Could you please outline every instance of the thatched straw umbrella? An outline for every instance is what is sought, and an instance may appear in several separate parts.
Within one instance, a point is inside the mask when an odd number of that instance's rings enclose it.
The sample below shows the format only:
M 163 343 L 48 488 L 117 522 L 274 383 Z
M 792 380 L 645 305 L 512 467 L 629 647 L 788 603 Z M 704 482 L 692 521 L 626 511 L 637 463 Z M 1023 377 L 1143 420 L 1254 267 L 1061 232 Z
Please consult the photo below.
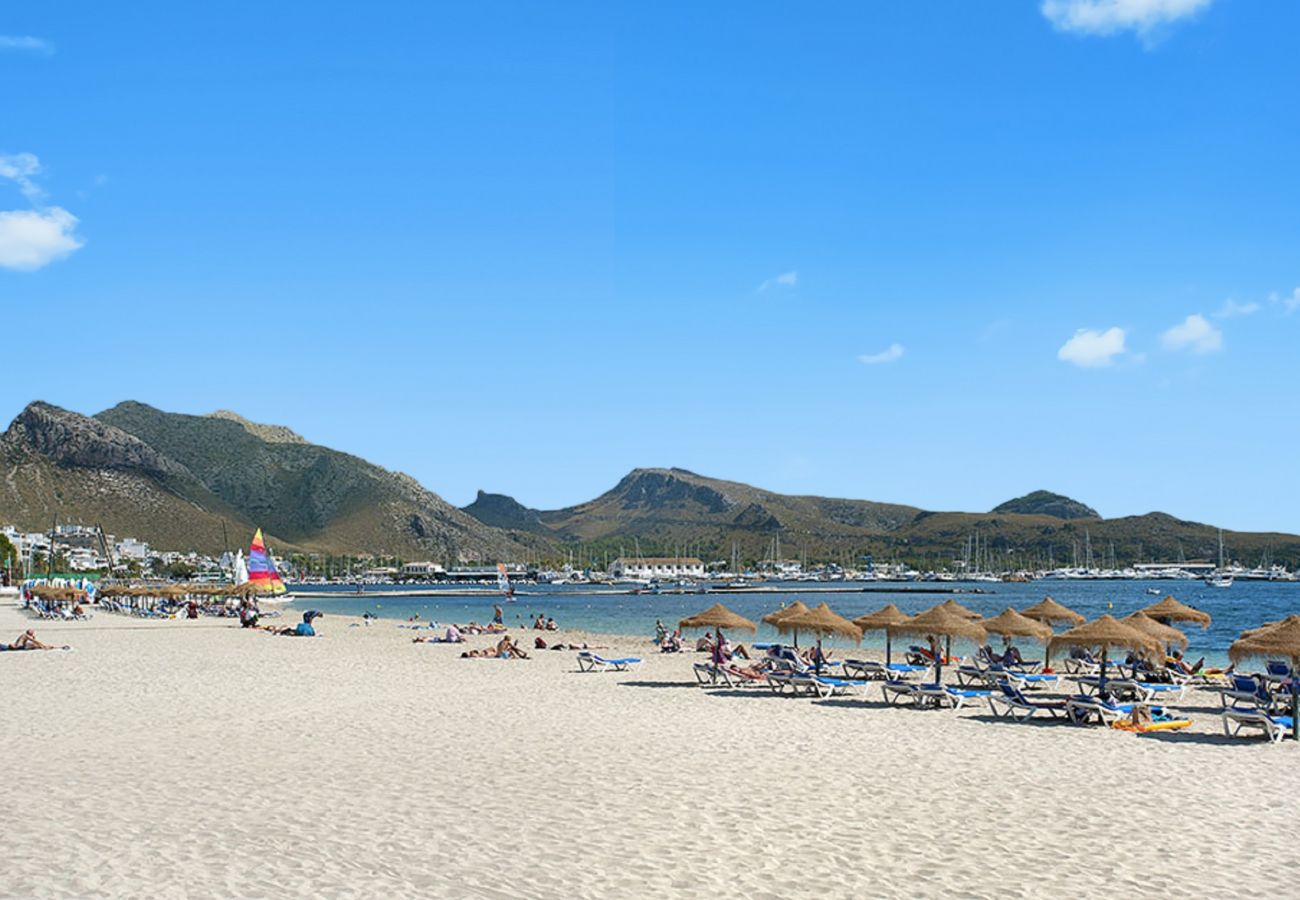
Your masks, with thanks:
M 933 654 L 935 658 L 936 682 L 941 684 L 942 666 L 943 658 L 938 649 L 938 638 L 943 637 L 949 638 L 949 646 L 952 637 L 968 638 L 980 644 L 986 639 L 986 632 L 981 623 L 956 613 L 944 605 L 940 605 L 925 611 L 907 621 L 886 627 L 889 635 L 909 635 L 926 637 L 930 642 Z
M 751 621 L 735 613 L 719 602 L 708 609 L 679 621 L 679 628 L 715 628 L 718 644 L 722 642 L 722 628 L 732 629 L 743 628 L 756 633 L 756 625 Z
M 777 626 L 779 633 L 802 630 L 813 632 L 818 638 L 817 651 L 813 658 L 815 667 L 819 672 L 823 659 L 819 644 L 823 635 L 836 634 L 848 637 L 860 642 L 862 635 L 861 628 L 849 620 L 833 612 L 825 602 L 817 607 L 795 616 L 788 616 L 781 619 Z
M 886 668 L 891 664 L 891 636 L 888 631 L 888 626 L 895 625 L 908 621 L 911 617 L 903 613 L 893 604 L 889 604 L 874 613 L 861 616 L 853 620 L 854 624 L 860 627 L 863 633 L 874 631 L 884 631 L 886 636 Z
M 1101 668 L 1099 686 L 1099 694 L 1105 690 L 1107 659 L 1109 650 L 1114 647 L 1152 655 L 1159 653 L 1160 649 L 1159 641 L 1134 627 L 1119 621 L 1109 614 L 1104 614 L 1100 618 L 1051 637 L 1048 646 L 1049 652 L 1059 647 L 1101 648 Z
M 708 609 L 679 621 L 679 627 L 684 629 L 691 628 L 708 628 L 712 627 L 732 629 L 741 628 L 755 632 L 757 626 L 751 621 L 735 613 L 719 602 Z
M 1028 637 L 1046 645 L 1052 634 L 1052 629 L 1046 624 L 1027 617 L 1009 607 L 997 616 L 980 622 L 988 633 L 1002 635 L 1005 646 L 1010 648 L 1013 637 Z
M 1168 595 L 1160 601 L 1140 610 L 1145 614 L 1156 621 L 1168 624 L 1174 622 L 1193 622 L 1199 624 L 1204 628 L 1208 628 L 1211 623 L 1211 618 L 1209 614 L 1180 602 L 1171 595 Z
M 1043 600 L 1021 611 L 1024 616 L 1044 623 L 1050 626 L 1063 625 L 1075 626 L 1083 624 L 1086 620 L 1085 616 L 1059 603 L 1049 596 L 1045 596 Z
M 972 620 L 977 620 L 983 618 L 981 614 L 970 609 L 950 598 L 937 606 L 947 611 L 952 612 Z
M 801 600 L 797 600 L 789 606 L 774 611 L 763 616 L 761 622 L 777 627 L 784 618 L 804 614 L 810 610 Z M 798 646 L 798 630 L 797 627 L 794 631 L 794 647 Z
M 1292 671 L 1291 687 L 1292 695 L 1292 737 L 1300 742 L 1300 684 L 1295 677 L 1300 668 L 1300 616 L 1292 615 L 1271 626 L 1253 630 L 1236 641 L 1229 647 L 1229 657 L 1234 664 L 1250 658 L 1286 658 L 1290 660 Z
M 1173 627 L 1154 620 L 1143 612 L 1139 611 L 1119 620 L 1123 623 L 1128 624 L 1159 640 L 1167 648 L 1171 645 L 1175 645 L 1181 650 L 1186 650 L 1188 643 L 1188 638 L 1183 632 Z
M 937 607 L 971 620 L 979 620 L 983 618 L 981 614 L 969 609 L 951 598 L 938 605 Z M 948 635 L 946 643 L 945 655 L 951 656 L 951 650 L 952 636 Z

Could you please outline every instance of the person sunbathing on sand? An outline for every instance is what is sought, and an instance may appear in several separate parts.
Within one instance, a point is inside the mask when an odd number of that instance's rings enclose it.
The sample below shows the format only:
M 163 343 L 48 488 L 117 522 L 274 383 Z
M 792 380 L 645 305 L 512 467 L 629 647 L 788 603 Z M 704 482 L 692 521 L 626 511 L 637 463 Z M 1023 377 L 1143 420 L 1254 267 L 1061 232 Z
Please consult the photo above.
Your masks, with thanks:
M 496 655 L 500 658 L 507 659 L 511 658 L 520 659 L 529 659 L 528 655 L 514 643 L 507 634 L 496 646 Z
M 32 629 L 28 629 L 9 644 L 0 644 L 0 651 L 48 650 L 65 649 L 70 649 L 66 644 L 62 648 L 45 644 L 36 638 Z

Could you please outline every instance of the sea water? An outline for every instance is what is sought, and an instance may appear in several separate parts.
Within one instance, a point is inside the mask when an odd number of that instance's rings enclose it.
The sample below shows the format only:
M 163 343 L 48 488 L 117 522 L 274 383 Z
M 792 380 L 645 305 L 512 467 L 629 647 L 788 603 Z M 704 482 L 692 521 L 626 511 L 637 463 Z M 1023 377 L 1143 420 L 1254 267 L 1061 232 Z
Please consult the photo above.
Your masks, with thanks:
M 819 586 L 836 588 L 836 592 L 811 590 L 807 583 L 772 585 L 776 590 L 757 593 L 627 594 L 605 586 L 520 585 L 514 603 L 507 603 L 498 589 L 485 587 L 472 595 L 463 587 L 450 594 L 449 589 L 426 585 L 369 587 L 401 596 L 368 597 L 353 585 L 301 585 L 300 590 L 332 596 L 296 599 L 289 609 L 316 608 L 328 615 L 321 625 L 327 631 L 329 614 L 360 616 L 367 611 L 381 619 L 439 624 L 491 621 L 496 604 L 502 607 L 507 627 L 528 630 L 538 614 L 554 618 L 560 627 L 602 633 L 652 637 L 657 618 L 672 630 L 679 620 L 719 602 L 759 625 L 754 641 L 778 641 L 775 629 L 761 623 L 761 617 L 799 599 L 812 608 L 823 602 L 849 620 L 891 603 L 910 616 L 950 598 L 989 618 L 1009 607 L 1021 610 L 1047 596 L 1091 619 L 1108 612 L 1119 619 L 1168 595 L 1210 614 L 1213 621 L 1208 630 L 1190 622 L 1177 625 L 1188 635 L 1190 661 L 1205 656 L 1210 664 L 1225 664 L 1227 648 L 1241 631 L 1300 611 L 1300 582 L 1237 581 L 1231 588 L 1212 588 L 1198 581 L 1101 581 L 1071 580 L 1026 583 L 838 583 Z M 884 649 L 883 633 L 864 635 L 863 648 Z M 1033 643 L 1022 640 L 1026 656 L 1037 656 Z M 853 646 L 851 641 L 827 639 L 827 646 Z M 747 631 L 730 636 L 744 643 L 751 639 Z M 839 592 L 857 586 L 866 591 Z

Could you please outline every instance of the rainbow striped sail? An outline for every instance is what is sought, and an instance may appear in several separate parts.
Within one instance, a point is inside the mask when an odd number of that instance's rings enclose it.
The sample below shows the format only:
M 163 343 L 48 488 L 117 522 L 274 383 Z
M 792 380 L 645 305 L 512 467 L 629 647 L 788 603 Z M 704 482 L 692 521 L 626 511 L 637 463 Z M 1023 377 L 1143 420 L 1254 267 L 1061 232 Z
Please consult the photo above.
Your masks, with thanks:
M 274 595 L 285 594 L 287 590 L 270 555 L 265 546 L 262 531 L 258 528 L 252 540 L 247 561 L 248 579 L 258 593 Z

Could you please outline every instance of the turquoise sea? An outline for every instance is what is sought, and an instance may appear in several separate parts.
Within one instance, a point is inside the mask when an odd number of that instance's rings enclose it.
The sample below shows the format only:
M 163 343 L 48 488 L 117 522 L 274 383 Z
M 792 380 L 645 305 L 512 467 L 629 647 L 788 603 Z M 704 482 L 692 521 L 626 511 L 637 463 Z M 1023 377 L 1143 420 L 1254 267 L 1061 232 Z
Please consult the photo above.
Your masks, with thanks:
M 1169 595 L 1211 614 L 1214 623 L 1207 629 L 1186 625 L 1191 659 L 1204 655 L 1213 665 L 1226 661 L 1227 646 L 1245 629 L 1300 611 L 1300 582 L 1238 582 L 1228 589 L 1208 587 L 1198 581 L 1039 581 L 1027 584 L 869 584 L 869 592 L 825 593 L 809 590 L 807 584 L 774 585 L 779 590 L 769 593 L 701 594 L 639 594 L 599 593 L 612 588 L 572 586 L 520 586 L 513 604 L 503 604 L 507 626 L 527 628 L 538 613 L 554 617 L 560 626 L 601 633 L 653 636 L 656 617 L 672 628 L 678 620 L 718 602 L 759 624 L 756 640 L 776 640 L 775 630 L 758 622 L 763 615 L 798 599 L 813 607 L 825 601 L 838 613 L 850 619 L 894 602 L 904 613 L 914 614 L 951 597 L 988 618 L 1009 606 L 1021 610 L 1048 595 L 1091 619 L 1107 611 L 1119 618 Z M 298 598 L 291 609 L 316 608 L 328 615 L 322 625 L 327 630 L 329 613 L 358 616 L 368 611 L 381 618 L 404 621 L 418 615 L 421 622 L 488 622 L 502 595 L 494 588 L 483 588 L 480 596 L 453 595 L 429 585 L 374 587 L 370 590 L 401 591 L 401 596 L 369 597 L 346 585 L 301 585 L 290 589 L 332 594 L 326 598 Z M 862 646 L 884 648 L 883 634 L 866 635 Z M 951 593 L 921 592 L 926 589 L 952 589 Z

